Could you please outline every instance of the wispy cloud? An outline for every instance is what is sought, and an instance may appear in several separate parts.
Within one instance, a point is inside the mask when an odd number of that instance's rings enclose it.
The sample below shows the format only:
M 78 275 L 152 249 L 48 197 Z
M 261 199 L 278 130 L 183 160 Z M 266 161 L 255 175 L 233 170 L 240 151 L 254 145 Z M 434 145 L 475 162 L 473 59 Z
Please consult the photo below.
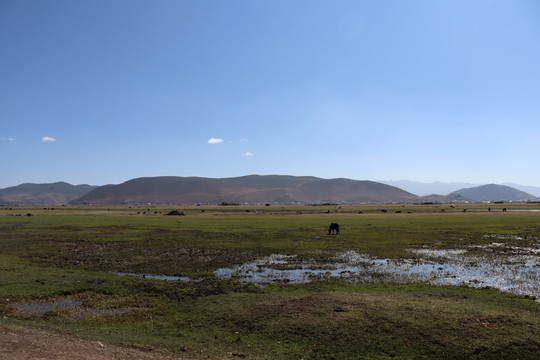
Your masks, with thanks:
M 6 141 L 13 142 L 16 140 L 13 138 L 9 137 L 5 138 L 7 137 L 1 137 L 0 140 L 2 141 Z
M 43 142 L 55 142 L 56 140 L 55 138 L 47 136 L 44 137 L 40 140 Z
M 207 143 L 210 144 L 219 144 L 224 142 L 224 140 L 223 139 L 215 138 L 214 139 L 213 137 L 209 139 Z
M 254 154 L 250 152 L 247 152 L 243 155 L 249 157 L 254 156 Z

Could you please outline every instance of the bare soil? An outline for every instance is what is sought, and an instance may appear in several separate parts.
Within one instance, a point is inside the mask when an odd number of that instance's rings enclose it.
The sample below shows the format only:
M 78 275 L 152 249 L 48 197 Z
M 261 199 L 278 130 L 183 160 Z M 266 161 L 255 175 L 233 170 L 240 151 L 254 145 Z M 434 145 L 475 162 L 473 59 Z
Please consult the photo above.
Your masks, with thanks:
M 175 357 L 152 351 L 107 344 L 103 342 L 85 340 L 56 333 L 18 327 L 12 327 L 0 326 L 0 359 L 39 360 L 108 360 L 115 359 L 119 360 L 126 359 L 155 359 L 162 360 L 187 359 L 184 357 Z

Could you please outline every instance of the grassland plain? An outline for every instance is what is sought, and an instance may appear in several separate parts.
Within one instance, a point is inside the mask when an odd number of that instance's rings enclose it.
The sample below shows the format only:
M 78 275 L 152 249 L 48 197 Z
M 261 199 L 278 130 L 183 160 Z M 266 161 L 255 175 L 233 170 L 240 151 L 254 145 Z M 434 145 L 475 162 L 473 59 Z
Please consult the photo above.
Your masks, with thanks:
M 487 256 L 499 256 L 512 247 L 536 249 L 540 247 L 540 212 L 515 210 L 539 210 L 538 204 L 491 205 L 475 204 L 463 206 L 421 205 L 276 206 L 198 206 L 178 208 L 185 216 L 164 216 L 170 209 L 156 207 L 0 208 L 0 324 L 5 329 L 54 332 L 70 338 L 143 351 L 147 355 L 209 359 L 247 358 L 251 359 L 470 358 L 536 358 L 540 350 L 540 304 L 529 297 L 463 286 L 432 286 L 420 283 L 353 283 L 338 279 L 324 279 L 303 284 L 276 283 L 263 287 L 234 278 L 219 278 L 213 273 L 218 269 L 240 265 L 271 254 L 295 255 L 299 259 L 324 266 L 340 252 L 351 251 L 379 258 L 415 258 L 415 254 L 406 249 L 473 249 Z M 140 276 L 120 276 L 119 273 L 164 275 L 190 278 L 194 281 L 166 281 Z M 327 236 L 327 225 L 337 221 L 342 229 L 339 236 Z M 493 243 L 494 237 L 504 239 L 504 245 L 488 251 L 482 246 Z M 133 352 L 126 352 L 118 358 L 144 357 Z M 2 349 L 17 349 L 14 344 L 2 343 Z

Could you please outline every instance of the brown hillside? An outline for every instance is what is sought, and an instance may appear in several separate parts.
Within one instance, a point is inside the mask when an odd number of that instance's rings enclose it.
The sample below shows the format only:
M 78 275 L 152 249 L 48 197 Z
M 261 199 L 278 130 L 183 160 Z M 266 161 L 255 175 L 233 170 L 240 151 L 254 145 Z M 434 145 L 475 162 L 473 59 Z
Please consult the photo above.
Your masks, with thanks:
M 22 184 L 17 186 L 0 189 L 0 204 L 9 205 L 63 205 L 86 194 L 97 187 L 96 186 L 84 185 L 73 185 L 63 182 L 55 182 L 57 183 L 37 184 L 30 183 Z
M 76 205 L 86 204 L 99 205 L 145 204 L 182 204 L 231 202 L 246 203 L 321 203 L 325 202 L 348 203 L 387 202 L 404 202 L 417 201 L 419 197 L 395 187 L 371 181 L 359 181 L 347 179 L 324 179 L 313 177 L 280 176 L 276 175 L 267 176 L 251 175 L 242 177 L 217 179 L 196 177 L 150 177 L 133 179 L 118 185 L 108 185 L 97 188 L 86 195 L 70 203 Z

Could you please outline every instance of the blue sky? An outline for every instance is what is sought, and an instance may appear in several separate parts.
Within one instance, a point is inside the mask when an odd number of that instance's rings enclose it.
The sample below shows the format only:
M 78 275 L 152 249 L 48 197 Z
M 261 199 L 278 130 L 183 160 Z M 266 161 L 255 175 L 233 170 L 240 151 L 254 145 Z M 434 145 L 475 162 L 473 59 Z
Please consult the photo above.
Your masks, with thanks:
M 223 1 L 79 0 L 0 0 L 0 188 L 27 182 L 41 183 L 63 181 L 75 184 L 116 184 L 136 177 L 169 175 L 178 176 L 231 177 L 252 174 L 312 175 L 327 178 L 343 177 L 360 180 L 400 180 L 487 183 L 510 182 L 540 186 L 540 2 L 535 0 L 413 0 L 403 1 L 231 0 Z

